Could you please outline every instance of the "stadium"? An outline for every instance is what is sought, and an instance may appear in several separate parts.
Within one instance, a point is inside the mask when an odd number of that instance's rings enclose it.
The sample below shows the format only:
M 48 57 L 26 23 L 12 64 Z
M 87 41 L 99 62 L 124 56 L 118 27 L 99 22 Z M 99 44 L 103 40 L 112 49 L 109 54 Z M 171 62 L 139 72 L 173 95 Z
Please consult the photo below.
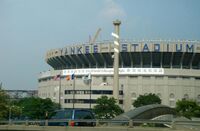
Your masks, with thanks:
M 124 40 L 120 39 L 119 52 L 119 105 L 126 111 L 133 108 L 132 103 L 136 100 L 139 95 L 150 93 L 154 93 L 160 97 L 163 104 L 174 108 L 177 101 L 183 99 L 193 99 L 200 103 L 200 41 L 182 40 Z M 45 61 L 54 69 L 39 73 L 38 82 L 38 96 L 42 98 L 49 98 L 61 104 L 62 108 L 89 108 L 94 106 L 96 99 L 103 95 L 111 97 L 113 96 L 113 73 L 114 71 L 113 66 L 114 60 L 113 56 L 114 52 L 114 45 L 113 41 L 102 41 L 93 43 L 69 44 L 65 47 L 56 49 L 52 49 L 46 52 Z

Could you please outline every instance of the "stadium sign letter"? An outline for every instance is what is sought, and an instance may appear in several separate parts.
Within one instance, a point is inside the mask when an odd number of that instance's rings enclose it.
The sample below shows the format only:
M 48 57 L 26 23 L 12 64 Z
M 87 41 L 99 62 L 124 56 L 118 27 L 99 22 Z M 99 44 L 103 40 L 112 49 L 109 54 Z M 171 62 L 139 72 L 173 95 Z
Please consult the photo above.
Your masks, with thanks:
M 182 44 L 180 44 L 180 48 L 178 48 L 178 44 L 176 44 L 176 52 L 182 52 Z
M 94 45 L 93 47 L 93 51 L 94 53 L 98 53 L 98 45 Z
M 89 46 L 85 46 L 85 54 L 89 54 Z
M 68 49 L 66 48 L 62 49 L 64 50 L 64 55 L 67 55 L 68 53 Z
M 82 49 L 82 45 L 81 47 L 77 47 L 77 54 L 82 54 L 81 49 Z
M 138 44 L 132 44 L 134 52 L 136 51 L 136 46 L 137 48 Z
M 194 50 L 194 45 L 188 45 L 187 43 L 186 48 L 186 52 L 193 52 Z
M 127 52 L 127 44 L 122 44 L 122 52 Z
M 149 49 L 147 44 L 145 44 L 143 48 L 143 52 L 149 52 Z
M 71 54 L 75 54 L 75 47 L 71 47 Z
M 154 44 L 154 51 L 156 52 L 160 52 L 160 44 Z

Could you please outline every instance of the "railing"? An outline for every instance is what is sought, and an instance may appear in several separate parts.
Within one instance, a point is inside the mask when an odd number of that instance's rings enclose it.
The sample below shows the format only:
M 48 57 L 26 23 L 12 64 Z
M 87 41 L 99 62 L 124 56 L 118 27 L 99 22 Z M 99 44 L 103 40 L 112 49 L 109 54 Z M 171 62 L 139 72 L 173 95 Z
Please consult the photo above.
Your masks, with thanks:
M 177 121 L 151 120 L 143 120 L 139 119 L 127 120 L 111 120 L 106 119 L 102 120 L 75 120 L 72 122 L 76 122 L 95 123 L 94 126 L 98 126 L 96 127 L 103 126 L 121 126 L 130 127 L 130 128 L 135 126 L 139 126 L 156 127 L 162 127 L 173 128 L 175 129 L 176 127 L 191 128 L 189 129 L 194 128 L 200 129 L 200 121 Z M 64 119 L 62 120 L 58 119 L 60 120 L 18 120 L 4 121 L 0 121 L 0 125 L 33 125 L 44 126 L 48 126 L 50 122 L 51 123 L 56 123 L 54 122 L 61 123 L 68 123 L 72 120 L 68 120 Z

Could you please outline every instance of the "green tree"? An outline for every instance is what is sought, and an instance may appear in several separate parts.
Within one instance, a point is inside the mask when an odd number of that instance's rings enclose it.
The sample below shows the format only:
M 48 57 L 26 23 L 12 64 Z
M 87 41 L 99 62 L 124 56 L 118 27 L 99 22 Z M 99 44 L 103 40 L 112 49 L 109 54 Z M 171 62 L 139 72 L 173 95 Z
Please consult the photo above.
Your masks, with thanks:
M 0 88 L 0 119 L 6 119 L 8 115 L 8 108 L 9 110 L 8 106 L 9 107 L 8 105 L 9 101 L 9 97 L 6 93 L 5 91 Z
M 178 115 L 183 116 L 187 118 L 196 117 L 200 117 L 200 106 L 195 102 L 197 101 L 192 100 L 188 100 L 182 99 L 184 100 L 180 100 L 176 102 L 176 108 L 175 108 Z
M 21 111 L 24 117 L 25 116 L 26 116 L 30 118 L 31 119 L 45 119 L 46 117 L 46 115 L 47 113 L 49 118 L 53 113 L 55 110 L 59 108 L 59 105 L 51 101 L 52 100 L 48 98 L 46 99 L 37 98 L 33 97 L 29 97 L 31 98 L 25 98 L 21 100 L 16 104 L 20 107 L 21 107 Z
M 137 108 L 138 107 L 146 105 L 155 104 L 161 104 L 161 100 L 157 95 L 150 93 L 145 95 L 141 95 L 133 102 L 133 106 Z
M 120 114 L 124 112 L 123 111 L 116 103 L 116 101 L 113 97 L 109 98 L 107 96 L 103 96 L 101 97 L 96 100 L 96 104 L 98 105 L 94 106 L 94 111 L 97 117 L 97 118 L 102 119 L 109 119 L 115 117 L 115 116 Z

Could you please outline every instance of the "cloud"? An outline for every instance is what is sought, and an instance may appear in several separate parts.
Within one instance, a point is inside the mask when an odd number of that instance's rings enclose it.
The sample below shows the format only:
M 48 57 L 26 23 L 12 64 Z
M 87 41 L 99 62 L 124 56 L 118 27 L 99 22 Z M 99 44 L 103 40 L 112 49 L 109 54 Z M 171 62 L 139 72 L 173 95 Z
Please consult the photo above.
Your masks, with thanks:
M 125 17 L 126 17 L 126 13 L 122 7 L 117 3 L 115 2 L 117 1 L 111 0 L 105 0 L 104 2 L 104 6 L 102 10 L 100 11 L 99 16 L 101 18 L 111 20 L 109 19 L 114 19 L 118 18 L 116 19 L 121 19 Z

